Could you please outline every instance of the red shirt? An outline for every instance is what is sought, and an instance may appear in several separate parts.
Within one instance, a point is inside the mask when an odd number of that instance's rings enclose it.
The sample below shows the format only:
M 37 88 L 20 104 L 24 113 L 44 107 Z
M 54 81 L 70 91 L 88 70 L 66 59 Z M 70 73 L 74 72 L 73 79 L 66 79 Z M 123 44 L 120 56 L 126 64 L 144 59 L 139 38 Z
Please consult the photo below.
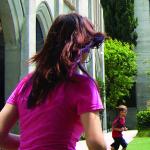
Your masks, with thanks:
M 113 129 L 112 132 L 112 136 L 113 138 L 122 137 L 122 131 L 115 131 L 113 128 L 120 128 L 125 127 L 125 117 L 122 117 L 122 118 L 119 116 L 117 116 L 114 120 L 112 124 L 112 129 Z

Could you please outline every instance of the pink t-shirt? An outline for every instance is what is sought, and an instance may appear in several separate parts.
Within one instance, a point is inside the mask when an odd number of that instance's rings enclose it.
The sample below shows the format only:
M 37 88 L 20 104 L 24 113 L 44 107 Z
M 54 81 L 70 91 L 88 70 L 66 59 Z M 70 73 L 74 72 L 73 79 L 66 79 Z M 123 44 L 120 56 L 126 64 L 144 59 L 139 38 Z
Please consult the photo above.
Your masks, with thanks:
M 31 76 L 31 74 L 29 74 L 20 82 L 16 88 L 7 101 L 7 103 L 15 105 L 17 107 L 19 115 L 20 139 L 20 145 L 19 150 L 75 150 L 76 143 L 79 139 L 83 129 L 82 125 L 80 121 L 80 115 L 83 113 L 103 109 L 102 103 L 98 92 L 95 83 L 91 79 L 86 76 L 77 74 L 72 77 L 78 80 L 76 81 L 72 81 L 68 80 L 67 82 L 62 82 L 57 85 L 48 95 L 46 101 L 42 104 L 32 109 L 27 109 L 27 99 L 33 85 L 29 85 L 26 91 L 23 94 L 22 90 L 24 86 L 27 82 Z

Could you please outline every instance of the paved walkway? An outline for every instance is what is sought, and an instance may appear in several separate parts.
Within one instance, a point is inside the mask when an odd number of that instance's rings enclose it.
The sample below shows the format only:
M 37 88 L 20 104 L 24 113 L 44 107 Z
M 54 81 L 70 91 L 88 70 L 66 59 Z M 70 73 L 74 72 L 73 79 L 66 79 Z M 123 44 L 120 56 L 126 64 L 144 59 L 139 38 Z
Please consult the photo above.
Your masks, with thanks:
M 138 131 L 136 130 L 129 130 L 124 132 L 123 131 L 123 136 L 125 139 L 127 143 L 131 142 L 136 135 Z M 113 141 L 111 134 L 111 132 L 107 132 L 109 133 L 104 133 L 104 137 L 106 142 L 107 148 L 107 150 L 110 150 L 110 145 Z M 85 141 L 81 141 L 77 143 L 76 150 L 88 150 L 87 146 L 86 145 Z M 119 149 L 120 150 L 121 150 L 121 145 Z

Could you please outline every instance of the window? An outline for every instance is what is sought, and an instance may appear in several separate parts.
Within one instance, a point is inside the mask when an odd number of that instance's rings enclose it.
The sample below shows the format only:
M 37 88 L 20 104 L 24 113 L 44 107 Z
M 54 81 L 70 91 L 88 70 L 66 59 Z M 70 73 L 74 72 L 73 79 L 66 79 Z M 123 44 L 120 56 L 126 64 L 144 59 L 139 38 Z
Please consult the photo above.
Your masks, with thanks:
M 44 39 L 41 27 L 39 22 L 37 18 L 36 21 L 36 49 L 37 51 L 41 50 L 44 44 Z

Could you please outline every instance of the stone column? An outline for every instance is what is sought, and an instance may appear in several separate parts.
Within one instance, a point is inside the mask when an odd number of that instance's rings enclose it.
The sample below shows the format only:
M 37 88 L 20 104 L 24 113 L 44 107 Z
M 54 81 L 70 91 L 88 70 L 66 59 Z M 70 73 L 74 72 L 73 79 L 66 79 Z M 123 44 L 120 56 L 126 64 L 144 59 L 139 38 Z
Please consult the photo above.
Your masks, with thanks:
M 147 104 L 150 100 L 150 15 L 149 0 L 135 0 L 135 15 L 138 19 L 138 26 L 136 30 L 138 34 L 137 44 L 136 48 L 137 58 L 137 66 L 138 64 L 137 73 L 136 89 L 137 97 L 137 106 L 138 110 L 145 109 L 147 106 Z
M 22 42 L 21 59 L 21 78 L 27 74 L 27 73 L 32 71 L 34 70 L 34 66 L 32 65 L 28 66 L 27 61 L 30 58 L 36 53 L 36 1 L 34 0 L 24 0 L 24 4 L 25 12 L 24 20 L 22 28 Z

